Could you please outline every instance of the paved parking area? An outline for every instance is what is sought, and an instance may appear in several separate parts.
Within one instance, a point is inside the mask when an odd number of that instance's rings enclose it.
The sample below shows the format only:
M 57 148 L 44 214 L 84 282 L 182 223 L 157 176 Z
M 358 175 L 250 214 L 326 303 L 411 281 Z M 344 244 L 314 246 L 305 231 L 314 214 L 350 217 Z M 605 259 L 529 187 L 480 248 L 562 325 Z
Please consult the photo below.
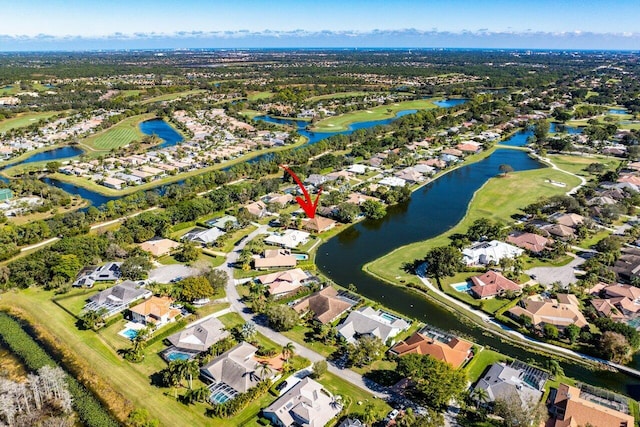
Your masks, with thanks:
M 536 281 L 543 285 L 550 285 L 556 282 L 560 282 L 565 287 L 572 283 L 576 283 L 577 279 L 575 275 L 575 268 L 585 262 L 585 258 L 577 257 L 565 266 L 557 267 L 537 267 L 525 271 L 525 274 L 534 275 Z
M 197 275 L 200 271 L 197 269 L 178 264 L 173 265 L 168 265 L 155 268 L 150 271 L 148 281 L 154 281 L 160 283 L 169 283 L 170 281 L 180 277 L 182 278 Z

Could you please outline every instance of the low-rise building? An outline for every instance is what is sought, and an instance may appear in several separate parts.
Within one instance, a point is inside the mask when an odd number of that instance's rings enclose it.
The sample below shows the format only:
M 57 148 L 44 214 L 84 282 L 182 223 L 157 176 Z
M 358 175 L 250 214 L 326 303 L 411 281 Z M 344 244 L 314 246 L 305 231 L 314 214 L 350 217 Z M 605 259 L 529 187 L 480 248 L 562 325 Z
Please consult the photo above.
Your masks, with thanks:
M 226 233 L 225 232 L 216 227 L 208 229 L 197 228 L 185 234 L 182 238 L 183 241 L 189 241 L 203 245 L 207 245 L 212 243 L 216 241 L 219 237 Z
M 498 264 L 502 258 L 514 258 L 523 254 L 524 250 L 515 246 L 497 240 L 493 240 L 488 242 L 478 242 L 463 250 L 463 259 L 466 265 L 486 265 L 490 263 Z
M 340 296 L 337 290 L 330 286 L 328 286 L 323 289 L 304 299 L 293 306 L 294 310 L 300 314 L 311 312 L 314 314 L 314 319 L 323 324 L 327 324 L 332 322 L 353 306 L 356 302 Z
M 289 270 L 263 275 L 256 278 L 257 282 L 267 287 L 269 294 L 277 297 L 291 293 L 301 288 L 310 277 L 309 275 L 299 268 Z
M 170 322 L 174 321 L 177 316 L 181 314 L 180 310 L 172 307 L 173 299 L 166 297 L 160 297 L 152 296 L 152 297 L 130 309 L 132 321 L 146 325 L 153 324 L 158 327 Z
M 505 277 L 501 273 L 491 270 L 481 275 L 475 276 L 470 279 L 473 285 L 470 290 L 476 298 L 486 298 L 504 295 L 507 291 L 520 292 L 521 288 L 518 284 Z
M 149 252 L 152 256 L 156 257 L 161 257 L 169 254 L 175 249 L 181 245 L 179 243 L 169 239 L 153 239 L 139 244 L 139 247 L 144 251 Z
M 167 338 L 174 348 L 196 353 L 205 351 L 215 343 L 220 340 L 230 335 L 224 325 L 218 318 L 210 318 L 206 320 L 193 325 L 172 335 Z
M 306 220 L 303 224 L 303 228 L 309 231 L 317 233 L 321 233 L 329 230 L 335 227 L 336 222 L 328 218 L 316 215 L 314 218 Z
M 530 318 L 533 325 L 540 327 L 549 324 L 561 329 L 572 324 L 581 328 L 589 324 L 586 320 L 579 307 L 579 302 L 575 296 L 571 294 L 558 294 L 557 299 L 545 298 L 539 295 L 535 295 L 525 298 L 516 306 L 507 311 L 513 318 L 518 319 L 522 316 L 526 316 Z
M 538 254 L 547 249 L 549 244 L 551 243 L 550 239 L 537 234 L 532 233 L 520 232 L 509 234 L 506 240 L 509 243 L 519 247 L 533 253 Z
M 403 319 L 381 310 L 376 310 L 371 307 L 363 307 L 350 313 L 346 319 L 338 326 L 338 333 L 345 338 L 348 343 L 355 343 L 357 337 L 367 335 L 379 338 L 384 343 L 391 339 L 401 332 L 409 328 L 410 324 Z
M 273 233 L 266 237 L 264 241 L 268 244 L 271 245 L 279 246 L 291 249 L 295 248 L 300 245 L 304 245 L 308 241 L 310 234 L 306 232 L 298 230 L 288 229 L 283 232 L 279 233 Z
M 446 336 L 432 337 L 422 333 L 416 332 L 409 338 L 393 346 L 389 351 L 393 354 L 400 357 L 409 354 L 429 355 L 440 361 L 448 363 L 455 368 L 459 368 L 468 360 L 473 356 L 472 349 L 473 345 L 472 343 L 453 336 L 447 337 Z
M 289 250 L 283 249 L 269 249 L 264 251 L 263 257 L 254 258 L 254 268 L 258 270 L 284 268 L 291 268 L 295 267 L 297 263 L 297 259 L 293 256 Z
M 503 363 L 495 363 L 489 369 L 485 375 L 476 384 L 475 389 L 481 389 L 485 390 L 488 400 L 486 403 L 492 403 L 498 400 L 509 400 L 515 398 L 520 401 L 523 409 L 528 410 L 532 410 L 540 400 L 543 394 L 543 388 L 547 378 L 545 374 L 538 370 L 527 365 L 522 364 L 518 364 L 514 366 L 508 366 Z

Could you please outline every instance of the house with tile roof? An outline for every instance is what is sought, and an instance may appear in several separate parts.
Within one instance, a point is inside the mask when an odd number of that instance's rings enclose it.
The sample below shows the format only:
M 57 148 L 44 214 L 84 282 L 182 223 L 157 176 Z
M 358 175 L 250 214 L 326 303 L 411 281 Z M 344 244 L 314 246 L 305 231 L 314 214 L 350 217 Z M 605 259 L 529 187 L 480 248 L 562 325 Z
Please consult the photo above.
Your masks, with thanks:
M 521 290 L 521 286 L 505 277 L 499 272 L 491 270 L 481 275 L 475 276 L 470 279 L 473 285 L 470 289 L 475 298 L 487 298 L 504 295 L 507 291 L 520 292 Z
M 551 390 L 549 399 L 551 403 L 549 410 L 552 416 L 550 427 L 574 427 L 579 426 L 606 427 L 632 427 L 635 425 L 634 416 L 600 404 L 601 399 L 593 398 L 596 397 L 583 392 L 578 388 L 562 383 L 557 388 Z
M 410 324 L 405 320 L 395 316 L 382 310 L 376 310 L 371 307 L 363 307 L 359 309 L 351 312 L 348 316 L 337 328 L 338 334 L 345 338 L 348 343 L 355 343 L 357 338 L 364 335 L 367 335 L 379 338 L 384 344 L 401 332 L 409 328 Z
M 174 334 L 169 336 L 167 339 L 172 345 L 176 349 L 194 352 L 201 352 L 205 351 L 215 343 L 220 340 L 230 335 L 224 325 L 218 318 L 209 318 L 207 320 L 197 323 Z
M 523 409 L 531 409 L 539 402 L 543 394 L 543 390 L 544 382 L 535 384 L 529 380 L 526 369 L 509 366 L 503 363 L 494 363 L 483 377 L 479 380 L 474 389 L 485 389 L 488 399 L 488 403 L 492 403 L 498 400 L 509 400 L 515 396 L 521 403 Z
M 139 247 L 144 251 L 149 252 L 153 256 L 157 258 L 170 254 L 174 250 L 180 246 L 180 244 L 170 239 L 154 239 L 139 244 Z
M 508 310 L 509 315 L 518 320 L 521 315 L 529 316 L 534 326 L 542 327 L 547 324 L 551 324 L 559 329 L 563 329 L 567 326 L 573 324 L 581 328 L 588 325 L 588 323 L 581 311 L 579 306 L 579 302 L 575 296 L 571 294 L 558 294 L 557 299 L 545 298 L 539 295 L 535 295 L 525 298 L 516 306 Z
M 160 297 L 152 296 L 152 297 L 137 305 L 131 308 L 130 309 L 132 321 L 146 325 L 152 323 L 158 327 L 170 322 L 174 321 L 177 316 L 181 314 L 180 310 L 172 307 L 174 300 L 166 296 Z
M 306 220 L 303 224 L 303 228 L 309 231 L 317 233 L 321 233 L 329 230 L 335 227 L 336 223 L 334 220 L 317 215 L 314 218 Z
M 258 200 L 258 201 L 250 203 L 244 206 L 247 211 L 251 214 L 259 218 L 261 218 L 268 214 L 267 207 L 265 203 L 260 200 Z
M 517 232 L 509 235 L 506 240 L 509 243 L 519 247 L 533 253 L 538 254 L 547 249 L 552 242 L 551 240 L 547 238 L 537 234 L 524 232 Z
M 289 250 L 285 249 L 268 249 L 264 251 L 263 257 L 254 257 L 254 268 L 257 270 L 284 268 L 290 268 L 295 267 L 297 263 L 297 259 L 293 256 Z
M 330 286 L 328 286 L 323 289 L 302 300 L 293 306 L 294 310 L 300 314 L 311 312 L 314 314 L 314 319 L 323 324 L 327 324 L 332 322 L 353 306 L 357 302 L 340 297 L 337 290 Z
M 304 282 L 308 280 L 311 277 L 301 269 L 299 268 L 277 272 L 256 277 L 256 282 L 257 282 L 267 287 L 268 293 L 276 297 L 283 296 L 299 289 L 303 286 Z
M 321 384 L 308 377 L 306 377 L 262 411 L 264 416 L 270 420 L 274 425 L 282 427 L 300 426 L 313 427 L 323 427 L 339 414 L 342 409 L 342 404 L 334 398 L 331 393 L 325 390 Z
M 442 337 L 445 339 L 436 339 L 420 332 L 416 332 L 407 339 L 396 344 L 389 351 L 390 353 L 400 357 L 409 354 L 429 355 L 436 359 L 450 364 L 455 368 L 459 368 L 468 360 L 473 356 L 472 350 L 473 344 L 465 340 L 455 337 Z

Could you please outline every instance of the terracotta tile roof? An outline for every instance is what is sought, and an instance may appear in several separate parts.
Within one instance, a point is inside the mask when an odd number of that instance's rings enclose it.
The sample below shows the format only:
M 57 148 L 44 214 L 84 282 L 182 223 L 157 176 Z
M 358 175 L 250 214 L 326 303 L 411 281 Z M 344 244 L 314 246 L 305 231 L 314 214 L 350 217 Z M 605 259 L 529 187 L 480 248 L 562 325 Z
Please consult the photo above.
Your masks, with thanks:
M 467 358 L 472 347 L 470 342 L 456 338 L 451 339 L 448 343 L 444 343 L 426 336 L 418 332 L 406 340 L 399 343 L 392 347 L 391 351 L 399 356 L 410 354 L 430 355 L 436 359 L 450 364 L 455 368 L 459 368 Z
M 542 236 L 532 233 L 518 233 L 507 236 L 507 242 L 515 245 L 519 247 L 530 251 L 536 253 L 543 251 L 550 242 L 550 240 Z
M 579 307 L 576 303 L 575 296 L 573 298 L 567 297 L 561 297 L 563 302 L 553 299 L 545 299 L 537 295 L 526 298 L 521 301 L 521 305 L 515 306 L 508 311 L 512 316 L 517 317 L 524 314 L 529 317 L 534 325 L 547 324 L 551 324 L 557 327 L 565 327 L 571 324 L 581 327 L 588 325 L 588 323 L 581 312 Z
M 338 293 L 336 289 L 330 286 L 329 286 L 304 299 L 293 307 L 300 314 L 311 310 L 315 315 L 315 319 L 324 324 L 331 322 L 351 307 L 351 304 L 341 299 L 337 298 Z
M 558 388 L 557 393 L 553 405 L 559 409 L 562 414 L 555 422 L 554 427 L 563 427 L 584 426 L 589 425 L 595 427 L 634 427 L 634 419 L 632 416 L 598 404 L 582 398 L 580 389 L 564 384 L 560 384 Z
M 516 283 L 508 279 L 498 272 L 493 271 L 489 271 L 481 275 L 472 277 L 471 280 L 474 286 L 471 287 L 471 291 L 479 298 L 494 296 L 506 291 L 511 290 L 516 292 L 522 289 Z
M 310 219 L 304 223 L 303 228 L 312 231 L 319 233 L 329 229 L 334 226 L 336 222 L 328 218 L 320 216 L 316 216 L 312 219 Z
M 166 296 L 162 297 L 151 296 L 152 297 L 130 309 L 131 311 L 146 317 L 151 316 L 158 318 L 160 318 L 168 314 L 170 320 L 180 314 L 180 310 L 174 309 L 170 307 L 174 300 Z

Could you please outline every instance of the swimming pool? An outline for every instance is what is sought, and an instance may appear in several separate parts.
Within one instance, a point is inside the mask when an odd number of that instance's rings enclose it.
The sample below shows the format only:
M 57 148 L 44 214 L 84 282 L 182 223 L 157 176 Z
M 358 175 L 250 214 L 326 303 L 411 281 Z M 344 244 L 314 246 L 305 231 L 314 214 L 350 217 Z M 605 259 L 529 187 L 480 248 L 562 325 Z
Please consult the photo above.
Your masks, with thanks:
M 133 329 L 128 328 L 120 332 L 120 335 L 124 336 L 129 339 L 132 340 L 137 336 L 137 331 Z
M 224 403 L 230 399 L 230 396 L 229 396 L 223 392 L 215 392 L 217 393 L 213 393 L 210 397 L 210 400 L 215 403 L 220 403 L 218 404 Z
M 178 350 L 172 350 L 165 352 L 163 356 L 167 361 L 184 360 L 189 360 L 193 357 L 192 353 L 183 352 Z
M 306 254 L 292 254 L 296 260 L 301 261 L 306 260 L 310 257 Z
M 461 283 L 452 285 L 455 290 L 459 292 L 467 292 L 471 289 L 472 285 L 471 283 L 465 282 L 466 283 Z
M 398 320 L 398 318 L 388 313 L 384 312 L 383 311 L 380 315 L 380 318 L 392 323 L 393 322 L 397 320 Z

